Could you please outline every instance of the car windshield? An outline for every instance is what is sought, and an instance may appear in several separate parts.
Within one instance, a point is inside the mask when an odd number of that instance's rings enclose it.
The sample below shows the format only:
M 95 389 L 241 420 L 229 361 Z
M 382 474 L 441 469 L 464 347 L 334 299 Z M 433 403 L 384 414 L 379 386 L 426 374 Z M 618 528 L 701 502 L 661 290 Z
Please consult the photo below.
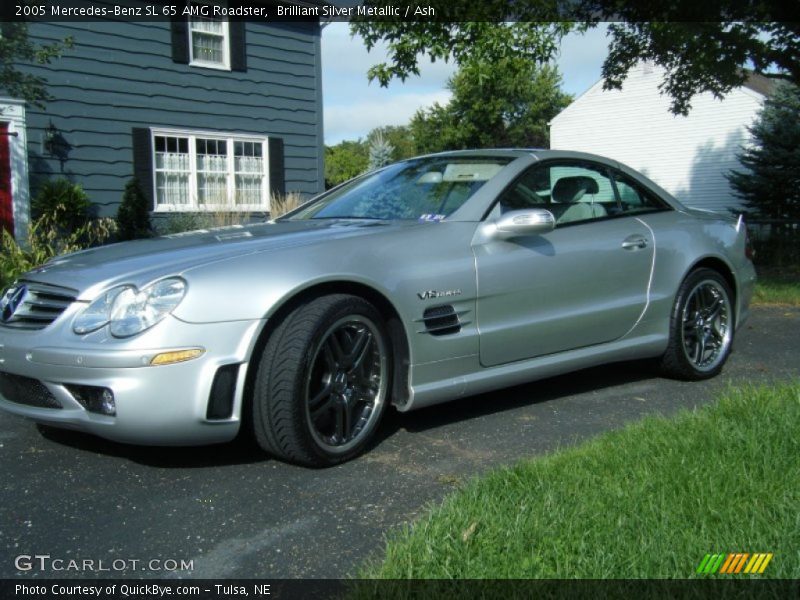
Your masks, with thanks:
M 399 163 L 350 182 L 289 217 L 290 220 L 352 218 L 362 219 L 439 221 L 451 214 L 464 204 L 473 194 L 510 162 L 511 158 L 438 156 L 415 159 Z

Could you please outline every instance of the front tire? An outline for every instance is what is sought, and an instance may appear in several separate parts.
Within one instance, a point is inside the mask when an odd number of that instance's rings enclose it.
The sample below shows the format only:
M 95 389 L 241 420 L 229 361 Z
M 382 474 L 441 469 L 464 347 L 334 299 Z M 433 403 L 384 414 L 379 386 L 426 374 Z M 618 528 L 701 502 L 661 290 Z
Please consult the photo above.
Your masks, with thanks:
M 281 459 L 305 466 L 329 466 L 348 460 L 363 451 L 373 437 L 388 402 L 392 366 L 391 344 L 380 314 L 371 304 L 359 297 L 337 294 L 320 297 L 303 304 L 290 313 L 270 336 L 260 360 L 255 382 L 252 412 L 255 438 L 263 449 Z
M 671 316 L 669 345 L 661 360 L 661 370 L 665 375 L 686 380 L 700 380 L 713 377 L 720 372 L 730 353 L 733 341 L 735 318 L 730 287 L 718 272 L 711 269 L 701 268 L 690 273 L 680 286 Z

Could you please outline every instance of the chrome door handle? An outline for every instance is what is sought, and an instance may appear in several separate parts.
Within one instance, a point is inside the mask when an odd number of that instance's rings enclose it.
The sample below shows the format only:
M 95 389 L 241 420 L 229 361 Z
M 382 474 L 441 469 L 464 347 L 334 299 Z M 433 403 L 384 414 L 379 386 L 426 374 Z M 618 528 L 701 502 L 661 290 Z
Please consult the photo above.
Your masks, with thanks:
M 626 250 L 642 249 L 647 247 L 648 241 L 647 239 L 641 236 L 630 236 L 623 241 L 621 247 Z

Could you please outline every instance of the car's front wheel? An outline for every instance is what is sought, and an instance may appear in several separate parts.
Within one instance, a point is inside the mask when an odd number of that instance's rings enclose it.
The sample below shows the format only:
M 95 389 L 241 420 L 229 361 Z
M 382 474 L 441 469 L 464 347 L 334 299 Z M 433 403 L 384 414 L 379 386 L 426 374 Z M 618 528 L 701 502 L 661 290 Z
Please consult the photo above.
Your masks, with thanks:
M 711 269 L 703 268 L 691 272 L 683 282 L 678 292 L 671 317 L 669 346 L 661 360 L 662 371 L 670 376 L 688 380 L 699 380 L 712 377 L 720 372 L 730 353 L 734 334 L 734 311 L 732 303 L 732 293 L 728 284 L 719 273 Z
M 287 316 L 271 335 L 262 354 L 255 381 L 252 411 L 254 433 L 257 441 L 267 452 L 287 461 L 308 466 L 328 466 L 350 459 L 362 451 L 374 435 L 388 400 L 392 365 L 391 345 L 379 312 L 367 301 L 351 295 L 336 294 L 320 297 L 298 307 Z

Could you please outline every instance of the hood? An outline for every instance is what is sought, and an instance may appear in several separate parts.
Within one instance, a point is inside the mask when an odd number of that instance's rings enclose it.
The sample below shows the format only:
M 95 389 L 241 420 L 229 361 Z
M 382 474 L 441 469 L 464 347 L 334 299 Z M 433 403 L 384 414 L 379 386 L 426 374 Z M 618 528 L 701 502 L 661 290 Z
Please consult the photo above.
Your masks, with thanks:
M 25 275 L 24 279 L 74 289 L 83 297 L 88 290 L 90 296 L 96 292 L 93 288 L 98 285 L 105 287 L 125 283 L 141 286 L 159 277 L 182 274 L 194 267 L 251 254 L 274 251 L 352 237 L 380 235 L 403 228 L 423 226 L 415 221 L 378 221 L 354 219 L 340 220 L 327 219 L 260 223 L 251 225 L 226 227 L 183 233 L 149 239 L 118 243 L 82 251 L 58 257 Z

